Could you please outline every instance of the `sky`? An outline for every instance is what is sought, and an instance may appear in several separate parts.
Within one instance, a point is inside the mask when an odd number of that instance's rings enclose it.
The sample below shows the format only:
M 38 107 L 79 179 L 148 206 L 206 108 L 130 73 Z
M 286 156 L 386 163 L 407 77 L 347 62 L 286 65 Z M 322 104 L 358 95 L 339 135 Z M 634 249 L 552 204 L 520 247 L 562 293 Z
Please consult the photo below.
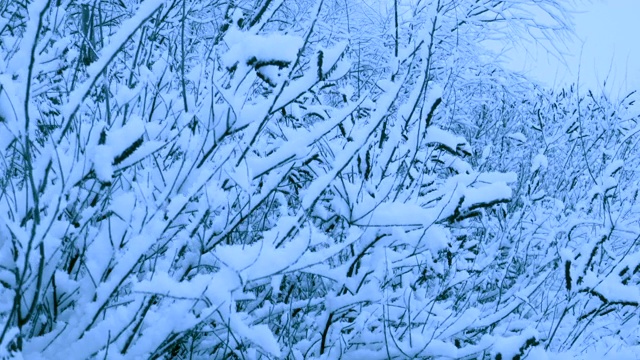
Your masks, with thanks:
M 575 27 L 575 39 L 566 45 L 563 61 L 548 54 L 543 44 L 527 49 L 530 51 L 512 51 L 507 54 L 511 59 L 506 65 L 513 70 L 520 71 L 532 78 L 550 86 L 559 87 L 568 83 L 575 83 L 578 79 L 584 87 L 596 90 L 603 90 L 613 97 L 625 96 L 629 91 L 636 89 L 640 90 L 640 0 L 593 0 L 589 3 L 576 4 L 573 16 Z M 606 87 L 602 86 L 607 79 Z

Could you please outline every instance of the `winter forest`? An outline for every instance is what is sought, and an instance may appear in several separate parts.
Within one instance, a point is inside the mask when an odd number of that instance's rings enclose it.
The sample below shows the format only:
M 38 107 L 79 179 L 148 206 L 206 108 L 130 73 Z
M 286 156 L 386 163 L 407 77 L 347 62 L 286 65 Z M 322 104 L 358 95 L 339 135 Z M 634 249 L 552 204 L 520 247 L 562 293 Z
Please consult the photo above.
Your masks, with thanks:
M 572 33 L 571 13 L 563 0 L 0 0 L 0 359 L 490 359 L 495 360 L 640 359 L 640 175 L 640 118 L 632 95 L 615 97 L 576 85 L 551 90 L 502 66 L 501 54 L 482 45 L 490 41 L 565 41 Z

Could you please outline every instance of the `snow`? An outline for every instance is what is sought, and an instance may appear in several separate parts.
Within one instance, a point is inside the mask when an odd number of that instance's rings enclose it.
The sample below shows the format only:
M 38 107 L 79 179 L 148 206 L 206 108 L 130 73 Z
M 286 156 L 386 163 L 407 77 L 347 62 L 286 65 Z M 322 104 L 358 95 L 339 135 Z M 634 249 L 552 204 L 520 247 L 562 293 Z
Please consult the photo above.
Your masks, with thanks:
M 93 168 L 96 172 L 96 176 L 100 181 L 105 182 L 109 182 L 112 180 L 113 172 L 113 167 L 111 164 L 115 155 L 108 146 L 100 145 L 95 147 L 95 150 L 93 150 Z
M 640 304 L 640 290 L 636 285 L 631 286 L 622 284 L 617 276 L 613 275 L 603 278 L 598 278 L 592 273 L 588 273 L 584 279 L 583 288 L 594 291 L 601 295 L 609 302 L 624 302 L 636 304 Z
M 248 326 L 240 319 L 235 315 L 231 317 L 230 325 L 234 327 L 239 335 L 250 340 L 251 342 L 259 347 L 272 356 L 279 357 L 281 356 L 280 346 L 268 326 L 261 324 Z
M 228 7 L 228 3 L 183 2 L 172 8 L 163 0 L 147 0 L 129 7 L 101 7 L 106 23 L 93 22 L 95 39 L 83 39 L 82 13 L 86 2 L 54 4 L 39 18 L 47 2 L 38 0 L 23 8 L 9 2 L 0 19 L 11 30 L 0 33 L 0 246 L 0 357 L 32 359 L 81 358 L 145 359 L 150 357 L 331 359 L 336 358 L 539 359 L 636 358 L 638 337 L 640 207 L 637 176 L 639 141 L 628 127 L 637 113 L 596 94 L 551 92 L 507 71 L 474 46 L 507 30 L 475 10 L 474 2 L 459 2 L 444 10 L 398 3 L 398 39 L 395 34 L 395 9 L 367 0 L 334 7 L 326 2 L 287 2 L 282 0 Z M 508 2 L 500 11 L 516 29 L 535 30 L 514 17 L 536 1 Z M 96 40 L 97 59 L 83 63 L 87 40 Z M 34 73 L 27 80 L 25 59 L 33 56 Z M 566 263 L 572 280 L 567 290 Z M 427 128 L 424 117 L 434 108 Z
M 517 141 L 515 142 L 524 143 L 528 140 L 527 139 L 526 136 L 523 134 L 519 132 L 515 132 L 517 133 L 510 133 L 506 136 L 512 139 Z
M 613 175 L 624 167 L 624 161 L 619 159 L 614 161 L 607 165 L 603 173 L 603 177 L 605 178 L 612 177 Z
M 545 170 L 548 166 L 548 161 L 547 157 L 543 154 L 537 154 L 533 159 L 531 165 L 531 172 L 537 172 L 535 171 Z
M 303 44 L 303 39 L 298 36 L 274 33 L 262 35 L 253 34 L 235 29 L 230 29 L 225 36 L 225 41 L 229 47 L 228 52 L 222 56 L 223 63 L 227 68 L 231 68 L 237 65 L 243 67 L 247 65 L 252 61 L 267 62 L 280 61 L 290 63 L 295 62 L 299 50 Z
M 492 358 L 496 358 L 497 354 L 501 354 L 503 359 L 512 359 L 519 355 L 521 355 L 520 348 L 524 347 L 527 340 L 532 339 L 539 339 L 539 334 L 535 329 L 527 328 L 517 335 L 505 337 L 501 337 L 496 340 L 492 348 L 491 354 Z
M 445 146 L 455 152 L 459 146 L 463 146 L 467 143 L 465 139 L 461 137 L 455 135 L 448 131 L 442 129 L 437 126 L 433 125 L 426 130 L 426 134 L 425 139 L 427 143 L 441 144 Z
M 216 249 L 214 254 L 219 260 L 238 273 L 244 281 L 249 281 L 266 277 L 273 275 L 278 274 L 287 269 L 299 259 L 306 250 L 308 244 L 306 239 L 302 237 L 297 237 L 292 241 L 286 243 L 282 246 L 278 248 L 279 239 L 286 233 L 281 233 L 297 225 L 297 217 L 282 218 L 278 228 L 265 232 L 263 240 L 253 244 L 247 245 L 234 245 L 222 246 Z
M 369 216 L 358 222 L 378 226 L 424 226 L 432 224 L 435 220 L 434 213 L 418 205 L 414 204 L 382 203 L 378 205 L 372 204 L 373 212 Z M 354 214 L 356 218 L 364 216 L 357 213 Z
M 485 204 L 497 201 L 506 201 L 512 198 L 512 188 L 503 182 L 497 182 L 477 188 L 467 189 L 464 194 L 464 199 L 462 208 L 467 209 L 472 209 L 483 204 Z

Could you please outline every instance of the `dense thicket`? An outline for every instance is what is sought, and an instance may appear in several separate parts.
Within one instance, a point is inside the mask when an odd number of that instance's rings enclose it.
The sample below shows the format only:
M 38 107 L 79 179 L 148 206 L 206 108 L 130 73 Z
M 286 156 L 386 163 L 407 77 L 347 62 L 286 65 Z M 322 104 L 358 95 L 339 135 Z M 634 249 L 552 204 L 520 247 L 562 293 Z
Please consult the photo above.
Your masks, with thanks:
M 298 1 L 106 0 L 66 0 L 0 1 L 0 357 L 33 359 L 316 358 L 538 359 L 584 357 L 588 354 L 630 356 L 637 345 L 640 259 L 636 176 L 637 130 L 630 97 L 618 102 L 572 89 L 553 93 L 501 69 L 479 44 L 497 37 L 550 37 L 568 29 L 562 7 L 553 0 Z

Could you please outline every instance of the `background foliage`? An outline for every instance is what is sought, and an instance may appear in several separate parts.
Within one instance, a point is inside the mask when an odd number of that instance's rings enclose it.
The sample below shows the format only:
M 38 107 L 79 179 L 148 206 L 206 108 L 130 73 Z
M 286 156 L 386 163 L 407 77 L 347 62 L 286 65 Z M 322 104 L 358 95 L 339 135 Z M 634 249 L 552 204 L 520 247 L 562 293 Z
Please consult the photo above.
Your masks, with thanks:
M 0 1 L 0 356 L 5 358 L 302 359 L 312 358 L 545 359 L 612 355 L 633 358 L 637 346 L 640 257 L 638 246 L 637 117 L 632 114 L 632 96 L 619 101 L 573 88 L 553 92 L 500 68 L 497 56 L 483 49 L 482 42 L 501 38 L 529 40 L 562 36 L 570 30 L 564 8 L 554 0 L 295 1 L 107 0 Z

